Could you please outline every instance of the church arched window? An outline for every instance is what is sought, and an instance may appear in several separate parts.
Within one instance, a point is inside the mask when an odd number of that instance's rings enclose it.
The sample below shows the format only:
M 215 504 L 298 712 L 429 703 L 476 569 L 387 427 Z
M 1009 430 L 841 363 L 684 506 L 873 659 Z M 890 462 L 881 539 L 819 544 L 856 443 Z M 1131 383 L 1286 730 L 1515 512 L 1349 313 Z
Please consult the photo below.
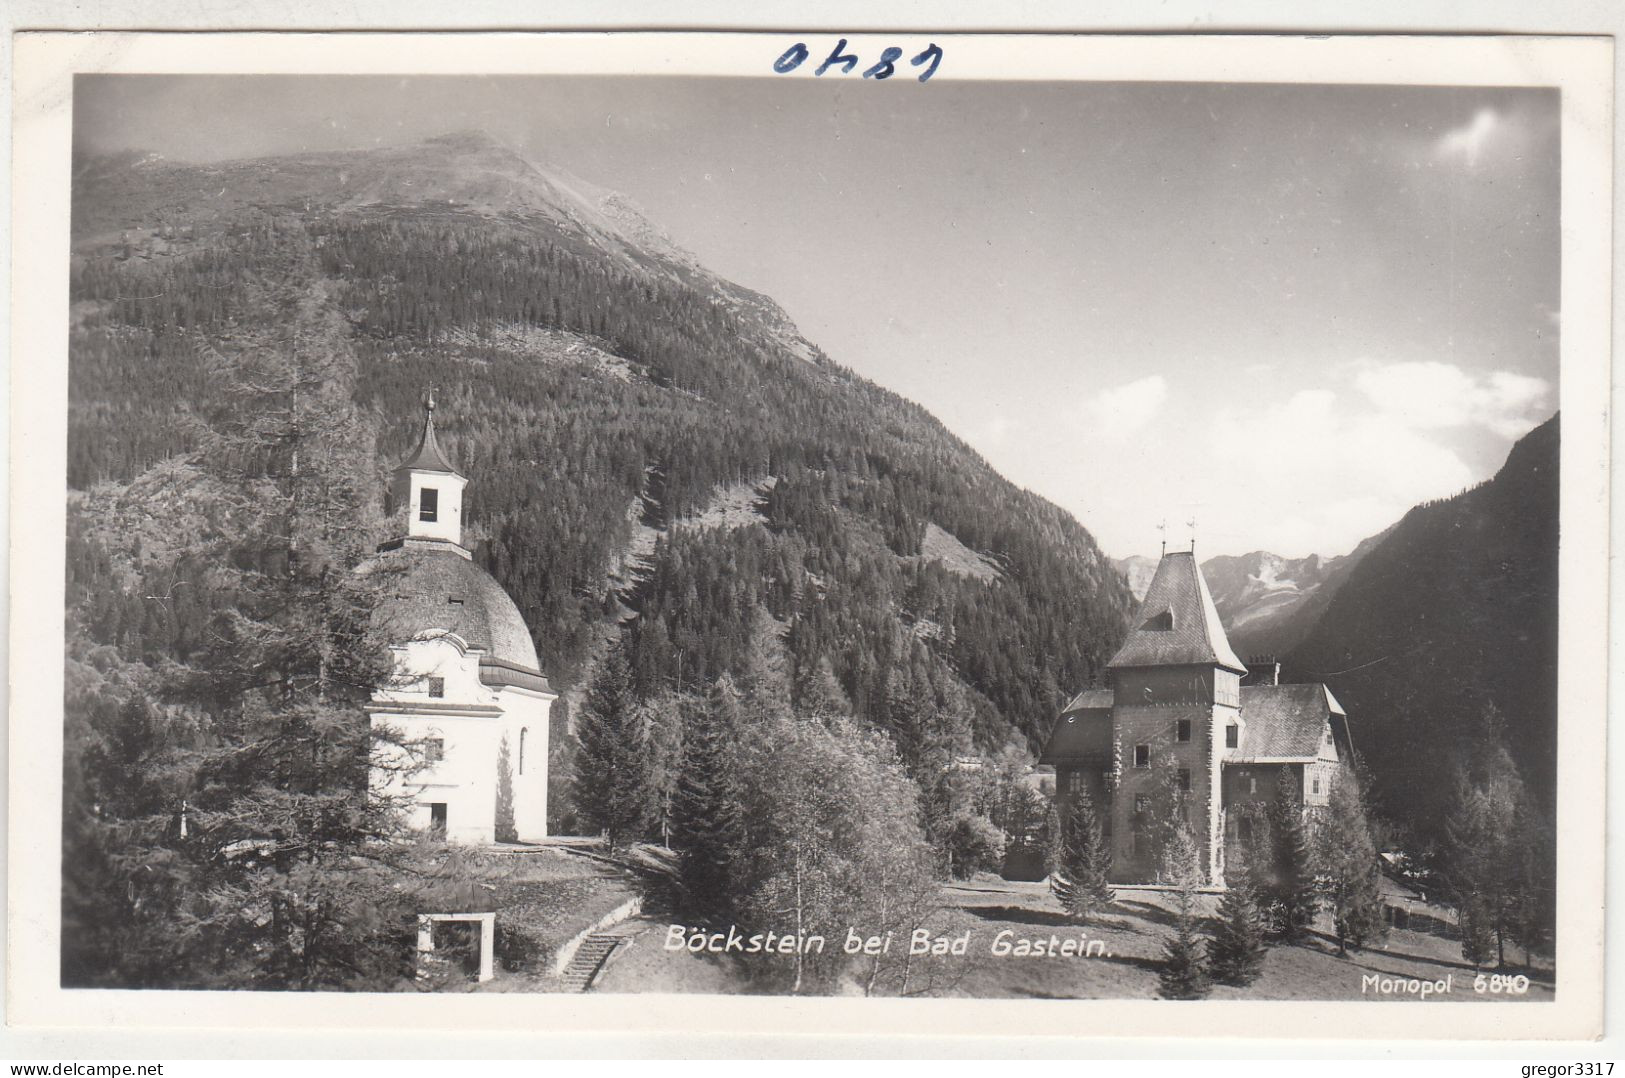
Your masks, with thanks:
M 528 728 L 521 728 L 519 739 L 518 764 L 518 774 L 523 776 L 525 765 L 526 744 Z

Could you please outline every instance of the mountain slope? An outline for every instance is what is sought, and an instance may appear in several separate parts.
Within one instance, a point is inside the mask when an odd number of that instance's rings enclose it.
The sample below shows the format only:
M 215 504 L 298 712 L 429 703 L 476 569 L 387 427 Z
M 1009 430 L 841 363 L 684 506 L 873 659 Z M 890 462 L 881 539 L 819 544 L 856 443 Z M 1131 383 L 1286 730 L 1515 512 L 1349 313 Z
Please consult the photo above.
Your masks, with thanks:
M 267 285 L 294 281 L 342 318 L 359 372 L 352 392 L 376 424 L 378 481 L 411 444 L 424 388 L 439 384 L 442 439 L 471 481 L 466 495 L 470 543 L 523 610 L 550 675 L 566 689 L 583 681 L 607 637 L 625 640 L 642 694 L 699 687 L 725 672 L 743 673 L 764 631 L 780 641 L 796 695 L 829 672 L 859 715 L 903 740 L 927 736 L 940 748 L 995 747 L 1014 731 L 1036 745 L 1065 693 L 1095 676 L 1120 641 L 1130 596 L 1089 535 L 1065 512 L 1012 486 L 922 409 L 823 358 L 771 300 L 709 273 L 622 198 L 521 158 L 484 136 L 459 134 L 408 147 L 187 166 L 139 156 L 80 162 L 75 174 L 69 483 L 125 482 L 194 444 L 187 416 L 222 390 L 211 374 L 210 353 L 243 346 L 242 318 Z
M 1380 802 L 1389 814 L 1408 823 L 1426 838 L 1436 838 L 1447 811 L 1455 765 L 1474 742 L 1499 732 L 1537 796 L 1548 805 L 1555 789 L 1559 421 L 1556 416 L 1518 441 L 1494 479 L 1459 496 L 1414 508 L 1351 571 L 1311 633 L 1286 659 L 1286 673 L 1294 680 L 1324 680 L 1349 710 L 1356 748 L 1370 763 Z

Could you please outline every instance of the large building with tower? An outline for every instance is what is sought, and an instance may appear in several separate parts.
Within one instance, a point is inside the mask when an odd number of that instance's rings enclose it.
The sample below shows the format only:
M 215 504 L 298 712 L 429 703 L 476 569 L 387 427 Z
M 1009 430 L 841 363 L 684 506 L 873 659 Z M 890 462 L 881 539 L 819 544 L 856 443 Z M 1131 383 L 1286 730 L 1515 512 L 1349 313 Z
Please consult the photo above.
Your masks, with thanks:
M 1086 788 L 1100 815 L 1112 853 L 1112 881 L 1125 884 L 1152 882 L 1159 876 L 1152 821 L 1158 812 L 1181 812 L 1198 842 L 1204 878 L 1222 886 L 1227 849 L 1246 839 L 1257 811 L 1274 796 L 1283 776 L 1303 809 L 1324 806 L 1339 770 L 1353 761 L 1347 716 L 1329 690 L 1322 684 L 1280 684 L 1278 662 L 1243 663 L 1233 652 L 1193 552 L 1164 553 L 1124 643 L 1108 664 L 1107 687 L 1085 689 L 1059 715 L 1040 762 L 1055 766 L 1062 818 L 1077 792 Z
M 396 518 L 405 511 L 404 533 L 382 544 L 366 571 L 379 573 L 385 595 L 381 612 L 395 658 L 395 675 L 367 707 L 374 727 L 388 726 L 407 749 L 375 774 L 375 789 L 408 800 L 412 825 L 455 842 L 535 841 L 547 835 L 549 712 L 556 697 L 542 672 L 532 637 L 514 601 L 463 545 L 463 493 L 468 481 L 451 463 L 436 439 L 433 397 L 426 402 L 423 430 L 415 451 L 395 470 L 389 498 Z

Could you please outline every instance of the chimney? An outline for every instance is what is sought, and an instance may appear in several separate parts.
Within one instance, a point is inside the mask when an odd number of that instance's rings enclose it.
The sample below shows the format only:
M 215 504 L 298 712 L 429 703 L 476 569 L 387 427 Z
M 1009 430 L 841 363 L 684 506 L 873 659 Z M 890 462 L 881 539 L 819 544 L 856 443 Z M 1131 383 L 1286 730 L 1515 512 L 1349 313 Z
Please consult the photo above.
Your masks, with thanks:
M 1246 662 L 1247 674 L 1243 684 L 1251 686 L 1276 685 L 1280 684 L 1280 661 L 1276 656 L 1270 655 L 1248 657 Z

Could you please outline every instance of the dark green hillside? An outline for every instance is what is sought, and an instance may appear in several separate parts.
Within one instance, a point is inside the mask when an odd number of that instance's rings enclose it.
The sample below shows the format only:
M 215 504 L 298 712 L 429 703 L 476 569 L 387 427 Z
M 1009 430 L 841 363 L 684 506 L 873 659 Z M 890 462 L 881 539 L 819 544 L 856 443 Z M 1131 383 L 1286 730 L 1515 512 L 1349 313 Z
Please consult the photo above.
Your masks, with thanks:
M 1294 680 L 1325 680 L 1351 714 L 1356 747 L 1370 764 L 1382 808 L 1389 816 L 1413 826 L 1424 840 L 1436 839 L 1454 796 L 1454 770 L 1500 725 L 1500 734 L 1536 798 L 1549 812 L 1555 790 L 1559 421 L 1555 416 L 1516 444 L 1493 480 L 1456 497 L 1414 508 L 1353 570 L 1307 639 L 1287 659 Z M 1575 716 L 1570 721 L 1602 721 L 1602 716 Z
M 480 138 L 450 138 L 403 151 L 357 152 L 191 168 L 133 159 L 84 163 L 76 185 L 69 477 L 71 487 L 130 482 L 167 458 L 194 448 L 187 417 L 207 406 L 204 366 L 211 349 L 240 338 L 274 267 L 295 265 L 341 319 L 358 366 L 351 394 L 377 427 L 377 479 L 410 448 L 425 387 L 439 385 L 441 436 L 467 475 L 470 542 L 527 616 L 548 672 L 566 687 L 579 683 L 604 633 L 617 625 L 628 637 L 642 691 L 695 687 L 745 665 L 760 608 L 777 621 L 799 686 L 826 661 L 864 720 L 961 750 L 995 748 L 1014 730 L 1036 745 L 1065 693 L 1098 673 L 1119 642 L 1130 600 L 1122 580 L 1073 518 L 1007 482 L 921 408 L 848 372 L 807 346 L 771 301 L 713 277 L 610 196 L 589 195 Z M 998 568 L 981 579 L 920 555 L 932 524 Z M 743 483 L 763 492 L 744 518 L 700 528 L 719 492 Z

